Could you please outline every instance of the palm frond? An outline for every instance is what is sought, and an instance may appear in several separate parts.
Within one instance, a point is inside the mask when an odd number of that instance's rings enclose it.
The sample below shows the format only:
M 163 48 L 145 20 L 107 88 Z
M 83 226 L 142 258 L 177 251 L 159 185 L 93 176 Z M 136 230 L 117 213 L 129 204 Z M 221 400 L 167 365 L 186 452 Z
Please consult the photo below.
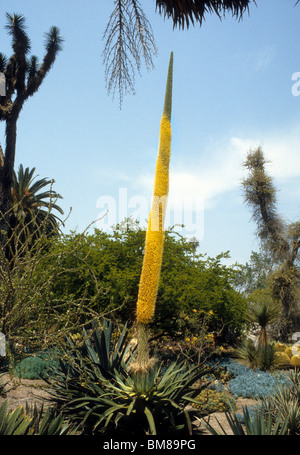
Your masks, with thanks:
M 51 235 L 58 231 L 58 226 L 64 222 L 53 212 L 54 210 L 62 214 L 65 212 L 56 204 L 56 200 L 63 197 L 51 189 L 41 192 L 46 186 L 53 183 L 53 180 L 45 179 L 40 179 L 35 181 L 35 168 L 29 169 L 28 166 L 25 170 L 21 163 L 19 167 L 17 174 L 14 170 L 13 174 L 11 194 L 13 206 L 13 217 L 11 220 L 11 225 L 15 229 L 20 241 L 25 241 L 25 237 L 34 241 L 43 233 Z
M 248 11 L 250 3 L 256 4 L 254 0 L 156 0 L 156 8 L 159 14 L 172 19 L 174 28 L 177 27 L 183 29 L 198 22 L 201 26 L 206 16 L 211 13 L 215 13 L 220 18 L 230 11 L 234 17 L 241 19 L 246 11 Z

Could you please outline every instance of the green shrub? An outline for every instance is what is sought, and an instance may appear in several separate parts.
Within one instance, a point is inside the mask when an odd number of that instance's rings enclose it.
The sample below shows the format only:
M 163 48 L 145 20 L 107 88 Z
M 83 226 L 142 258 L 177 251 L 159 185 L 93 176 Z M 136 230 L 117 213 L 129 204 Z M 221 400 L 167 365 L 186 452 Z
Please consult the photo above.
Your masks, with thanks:
M 196 403 L 193 403 L 193 407 L 199 410 L 202 415 L 204 415 L 216 412 L 225 412 L 234 409 L 235 405 L 235 399 L 228 394 L 224 392 L 220 392 L 213 389 L 207 388 L 202 391 L 195 398 Z
M 37 274 L 51 268 L 59 256 L 61 271 L 51 283 L 51 297 L 56 301 L 72 300 L 89 302 L 89 308 L 101 315 L 112 309 L 120 322 L 134 321 L 135 317 L 139 281 L 141 273 L 145 240 L 145 232 L 138 226 L 128 222 L 126 226 L 118 226 L 109 234 L 96 229 L 93 233 L 83 235 L 73 234 L 66 236 L 61 236 L 53 253 L 53 259 L 43 262 L 41 271 L 37 270 Z M 172 230 L 166 232 L 163 261 L 154 320 L 151 328 L 153 332 L 184 336 L 197 335 L 201 327 L 201 321 L 195 320 L 193 310 L 208 312 L 212 311 L 214 315 L 210 320 L 208 331 L 218 333 L 229 342 L 236 339 L 245 327 L 247 304 L 243 296 L 234 289 L 234 270 L 221 264 L 221 259 L 227 255 L 223 253 L 215 258 L 208 258 L 196 253 L 194 247 L 188 240 L 176 236 Z
M 283 354 L 288 357 L 286 353 L 277 352 L 274 344 L 270 343 L 266 345 L 260 345 L 262 344 L 255 345 L 252 340 L 247 339 L 236 349 L 235 354 L 237 358 L 245 362 L 249 367 L 254 369 L 258 368 L 263 371 L 271 370 L 276 368 L 279 366 L 278 359 L 278 354 L 282 355 Z

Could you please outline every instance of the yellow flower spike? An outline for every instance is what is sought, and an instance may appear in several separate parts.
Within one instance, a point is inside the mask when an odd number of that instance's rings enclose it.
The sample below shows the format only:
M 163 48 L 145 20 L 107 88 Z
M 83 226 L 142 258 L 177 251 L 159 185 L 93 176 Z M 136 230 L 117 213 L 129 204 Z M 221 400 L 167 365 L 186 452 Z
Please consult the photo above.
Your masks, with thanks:
M 160 125 L 159 148 L 155 172 L 153 197 L 146 235 L 145 246 L 145 251 L 141 276 L 140 280 L 137 307 L 137 323 L 148 324 L 152 319 L 154 315 L 163 254 L 165 233 L 164 226 L 166 207 L 169 188 L 169 166 L 171 151 L 171 119 L 172 97 L 173 57 L 173 53 L 171 53 L 166 87 L 164 109 Z
M 172 99 L 173 61 L 173 53 L 171 53 L 169 64 L 163 113 L 160 124 L 159 147 L 155 172 L 153 195 L 146 234 L 145 245 L 145 250 L 142 269 L 139 286 L 136 312 L 138 349 L 138 353 L 136 361 L 131 366 L 131 371 L 136 374 L 147 374 L 155 363 L 155 359 L 149 359 L 148 326 L 154 316 L 163 255 L 164 243 L 165 237 L 164 226 L 167 200 L 169 189 L 169 166 L 171 151 L 171 121 Z

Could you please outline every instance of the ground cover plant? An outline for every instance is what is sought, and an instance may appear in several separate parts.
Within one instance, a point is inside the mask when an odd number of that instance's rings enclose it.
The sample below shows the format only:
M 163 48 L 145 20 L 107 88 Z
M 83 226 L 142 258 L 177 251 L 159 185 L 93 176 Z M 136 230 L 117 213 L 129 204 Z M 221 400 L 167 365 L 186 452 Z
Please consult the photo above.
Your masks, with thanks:
M 54 351 L 50 352 L 44 351 L 39 353 L 34 356 L 29 356 L 24 358 L 19 362 L 14 365 L 12 369 L 12 374 L 16 377 L 24 379 L 40 379 L 44 375 L 51 369 L 53 365 L 58 365 L 58 353 Z
M 270 395 L 276 386 L 285 386 L 289 383 L 285 373 L 280 371 L 277 371 L 273 373 L 257 369 L 259 368 L 252 369 L 240 363 L 233 359 L 229 358 L 230 359 L 222 359 L 218 360 L 218 367 L 225 368 L 235 376 L 228 381 L 228 389 L 234 397 L 255 398 L 264 397 Z

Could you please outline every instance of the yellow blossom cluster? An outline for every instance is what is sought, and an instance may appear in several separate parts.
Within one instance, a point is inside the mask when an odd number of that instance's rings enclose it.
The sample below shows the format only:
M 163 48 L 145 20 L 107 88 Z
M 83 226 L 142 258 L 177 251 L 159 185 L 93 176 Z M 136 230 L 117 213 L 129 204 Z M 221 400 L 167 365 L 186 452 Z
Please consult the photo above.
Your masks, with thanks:
M 169 188 L 169 166 L 171 151 L 171 125 L 170 121 L 171 117 L 173 55 L 171 54 L 166 90 L 164 109 L 160 125 L 159 148 L 155 172 L 153 197 L 146 235 L 145 246 L 145 251 L 141 276 L 140 280 L 137 307 L 137 323 L 148 324 L 152 319 L 154 314 L 162 262 L 165 235 L 164 226 L 166 207 Z
M 209 333 L 202 338 L 195 336 L 191 337 L 187 337 L 186 336 L 185 341 L 194 345 L 198 342 L 196 341 L 204 340 L 209 343 L 214 343 L 214 335 L 213 333 Z

